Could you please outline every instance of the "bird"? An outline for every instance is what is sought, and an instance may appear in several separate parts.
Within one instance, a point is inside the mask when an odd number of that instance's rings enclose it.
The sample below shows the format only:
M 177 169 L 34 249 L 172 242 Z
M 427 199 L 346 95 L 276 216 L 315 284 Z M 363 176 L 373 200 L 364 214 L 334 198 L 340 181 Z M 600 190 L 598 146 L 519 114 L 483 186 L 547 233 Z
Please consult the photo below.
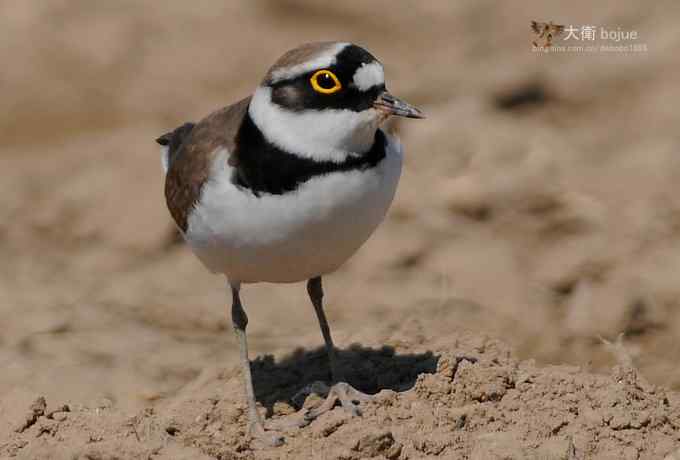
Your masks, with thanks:
M 305 283 L 323 335 L 333 385 L 328 386 L 328 397 L 320 407 L 304 413 L 300 427 L 339 404 L 353 416 L 361 413 L 359 405 L 370 398 L 343 381 L 337 354 L 323 306 L 322 277 L 335 271 L 364 244 L 384 218 L 393 200 L 402 169 L 403 148 L 397 137 L 380 128 L 389 117 L 425 118 L 421 110 L 396 97 L 386 89 L 383 64 L 363 47 L 348 42 L 317 42 L 304 44 L 285 53 L 274 63 L 251 95 L 212 113 L 196 123 L 188 122 L 156 139 L 160 146 L 167 207 L 178 229 L 191 250 L 211 272 L 225 276 L 231 296 L 232 324 L 240 350 L 240 364 L 248 411 L 249 435 L 273 446 L 284 443 L 283 435 L 266 428 L 257 410 L 251 374 L 246 331 L 248 320 L 240 295 L 242 285 L 258 283 Z
M 533 32 L 537 35 L 539 39 L 543 38 L 544 42 L 543 47 L 548 48 L 552 46 L 552 40 L 562 34 L 565 29 L 565 25 L 553 24 L 553 21 L 547 22 L 538 22 L 532 20 L 530 24 Z M 539 47 L 537 41 L 532 41 L 533 47 Z

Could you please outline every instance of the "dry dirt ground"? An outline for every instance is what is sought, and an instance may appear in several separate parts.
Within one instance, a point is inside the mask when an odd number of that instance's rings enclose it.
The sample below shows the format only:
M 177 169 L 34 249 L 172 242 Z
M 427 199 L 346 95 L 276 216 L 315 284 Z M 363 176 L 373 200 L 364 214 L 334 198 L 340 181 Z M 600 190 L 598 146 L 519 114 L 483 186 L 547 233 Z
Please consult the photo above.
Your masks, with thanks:
M 651 459 L 680 454 L 680 283 L 680 130 L 679 7 L 676 2 L 522 2 L 315 2 L 298 0 L 234 2 L 49 1 L 0 3 L 1 110 L 0 115 L 0 368 L 0 458 L 399 458 L 600 458 Z M 184 246 L 177 244 L 163 201 L 160 164 L 154 137 L 187 120 L 194 120 L 250 92 L 277 55 L 303 41 L 338 38 L 363 44 L 384 62 L 390 90 L 427 111 L 428 120 L 394 124 L 408 150 L 405 169 L 393 208 L 383 226 L 352 260 L 325 281 L 327 310 L 351 382 L 382 397 L 351 421 L 340 409 L 287 436 L 287 445 L 277 450 L 264 449 L 247 440 L 237 365 L 237 348 L 230 331 L 224 281 L 208 274 Z M 308 382 L 327 378 L 318 327 L 303 285 L 258 285 L 244 287 L 257 396 L 272 421 L 287 417 L 303 403 L 292 396 Z M 608 52 L 534 53 L 528 23 L 533 19 L 637 31 L 646 52 Z

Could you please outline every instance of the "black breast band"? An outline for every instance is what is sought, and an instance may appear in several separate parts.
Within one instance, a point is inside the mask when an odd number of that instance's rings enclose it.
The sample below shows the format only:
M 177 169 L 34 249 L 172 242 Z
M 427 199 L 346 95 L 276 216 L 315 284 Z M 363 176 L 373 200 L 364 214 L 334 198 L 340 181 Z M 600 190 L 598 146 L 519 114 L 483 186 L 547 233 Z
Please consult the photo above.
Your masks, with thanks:
M 260 193 L 282 194 L 296 190 L 299 186 L 314 177 L 335 172 L 358 170 L 363 170 L 374 167 L 385 157 L 385 147 L 386 141 L 384 133 L 378 128 L 371 150 L 361 155 L 349 157 L 341 162 L 336 162 L 327 160 L 322 161 L 301 157 L 282 150 L 267 140 L 248 114 L 244 118 L 236 139 L 236 149 L 234 153 L 236 162 L 236 170 L 234 181 L 237 185 L 249 189 L 256 195 Z

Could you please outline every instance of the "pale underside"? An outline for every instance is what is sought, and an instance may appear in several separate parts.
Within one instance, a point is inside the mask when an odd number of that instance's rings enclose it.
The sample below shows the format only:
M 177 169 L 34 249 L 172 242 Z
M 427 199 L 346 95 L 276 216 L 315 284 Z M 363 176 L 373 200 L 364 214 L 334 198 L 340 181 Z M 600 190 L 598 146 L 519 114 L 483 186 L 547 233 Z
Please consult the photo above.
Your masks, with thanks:
M 262 194 L 256 196 L 250 191 L 236 186 L 231 182 L 232 169 L 226 161 L 228 152 L 224 149 L 216 155 L 210 178 L 203 187 L 201 199 L 189 216 L 186 240 L 201 261 L 213 272 L 225 274 L 231 281 L 248 283 L 257 282 L 298 282 L 334 271 L 358 250 L 382 221 L 394 197 L 402 166 L 402 148 L 397 139 L 387 135 L 386 157 L 376 167 L 363 170 L 332 173 L 310 179 L 294 191 L 280 195 Z

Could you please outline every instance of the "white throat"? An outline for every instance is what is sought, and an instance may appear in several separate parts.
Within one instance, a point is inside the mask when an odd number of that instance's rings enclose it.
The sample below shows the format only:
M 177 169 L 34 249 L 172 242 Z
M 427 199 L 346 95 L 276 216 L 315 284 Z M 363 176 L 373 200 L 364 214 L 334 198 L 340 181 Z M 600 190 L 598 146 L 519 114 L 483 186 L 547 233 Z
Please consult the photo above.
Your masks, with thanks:
M 294 112 L 281 107 L 271 101 L 271 87 L 258 87 L 251 100 L 249 108 L 249 115 L 268 141 L 285 151 L 309 158 L 322 161 L 327 160 L 339 162 L 350 156 L 360 155 L 371 149 L 380 120 L 380 115 L 375 109 L 369 109 L 359 112 L 343 109 L 307 110 Z

